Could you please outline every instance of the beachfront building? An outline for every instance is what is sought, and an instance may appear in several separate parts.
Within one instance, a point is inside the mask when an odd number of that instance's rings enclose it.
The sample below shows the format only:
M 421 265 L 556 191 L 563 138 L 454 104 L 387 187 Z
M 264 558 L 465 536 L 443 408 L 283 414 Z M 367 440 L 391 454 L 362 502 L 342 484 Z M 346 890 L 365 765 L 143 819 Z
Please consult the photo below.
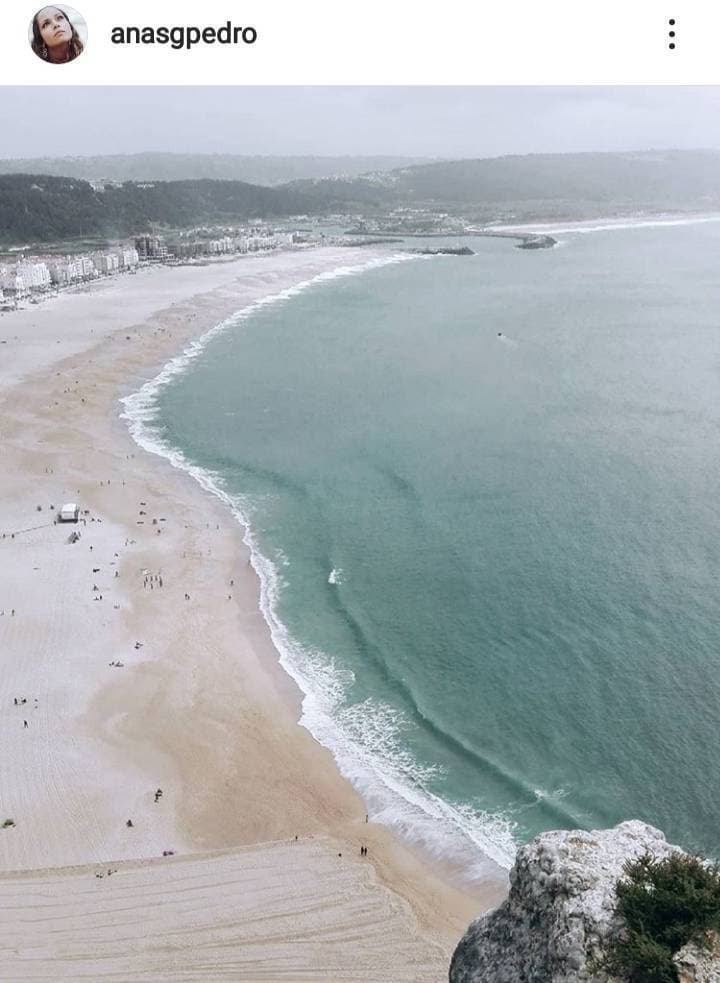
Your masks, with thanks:
M 274 248 L 274 240 L 272 236 L 256 234 L 248 236 L 248 250 L 251 252 L 255 252 Z
M 95 264 L 89 256 L 68 256 L 50 264 L 49 271 L 52 283 L 62 286 L 88 279 L 97 275 Z
M 234 240 L 227 236 L 222 237 L 222 238 L 210 240 L 207 244 L 207 251 L 211 254 L 225 254 L 234 251 Z
M 52 282 L 59 286 L 64 286 L 71 282 L 76 278 L 72 271 L 71 262 L 66 258 L 64 259 L 55 261 L 50 263 L 49 267 Z
M 18 275 L 15 268 L 5 268 L 0 269 L 0 285 L 6 299 L 16 301 L 26 296 L 29 291 L 25 284 L 23 277 Z
M 132 247 L 123 247 L 118 254 L 120 268 L 126 269 L 136 267 L 139 262 L 139 255 L 137 249 Z
M 38 262 L 22 261 L 17 264 L 16 271 L 16 276 L 22 279 L 27 292 L 47 289 L 51 284 L 51 276 L 46 262 Z
M 67 263 L 63 261 L 58 261 L 49 263 L 49 269 L 52 283 L 58 286 L 65 286 L 69 281 L 69 277 L 67 267 Z
M 162 261 L 166 259 L 168 254 L 168 250 L 162 237 L 150 235 L 143 235 L 135 238 L 135 246 L 140 260 L 158 260 Z
M 30 262 L 22 260 L 14 266 L 0 266 L 0 287 L 8 299 L 18 300 L 34 292 L 47 289 L 51 284 L 50 272 L 46 263 L 42 262 Z
M 94 263 L 97 270 L 101 275 L 111 275 L 119 270 L 120 262 L 119 257 L 116 253 L 108 252 L 95 254 L 94 259 Z
M 98 252 L 94 256 L 84 255 L 69 255 L 62 257 L 50 257 L 46 260 L 37 260 L 22 258 L 14 265 L 0 265 L 0 288 L 3 292 L 1 301 L 16 301 L 34 293 L 42 292 L 53 286 L 61 287 L 89 280 L 101 275 L 112 275 L 123 269 L 132 269 L 138 265 L 139 257 L 136 249 L 125 247 L 117 251 Z
M 89 279 L 97 275 L 97 272 L 93 260 L 88 256 L 80 256 L 79 260 L 81 267 L 81 279 Z
M 168 242 L 168 247 L 169 255 L 175 258 L 176 260 L 185 259 L 185 260 L 195 258 L 202 254 L 202 244 L 193 242 L 179 242 Z

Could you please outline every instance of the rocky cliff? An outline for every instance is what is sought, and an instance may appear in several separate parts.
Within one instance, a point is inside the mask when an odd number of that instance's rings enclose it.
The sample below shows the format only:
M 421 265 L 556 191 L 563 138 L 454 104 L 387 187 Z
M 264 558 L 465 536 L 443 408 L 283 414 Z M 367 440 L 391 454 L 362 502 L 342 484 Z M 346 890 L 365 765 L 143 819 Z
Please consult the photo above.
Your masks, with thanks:
M 675 956 L 674 961 L 677 967 L 679 983 L 720 983 L 720 940 L 714 936 L 712 948 L 705 950 L 691 943 L 682 948 Z
M 453 954 L 449 976 L 450 983 L 610 983 L 605 973 L 593 972 L 591 961 L 600 954 L 603 941 L 618 928 L 614 912 L 615 886 L 622 873 L 623 863 L 649 852 L 659 860 L 680 849 L 667 843 L 662 832 L 639 821 L 629 821 L 607 831 L 553 831 L 542 834 L 520 849 L 510 877 L 511 888 L 507 900 L 494 911 L 472 923 Z M 687 946 L 674 957 L 683 983 L 720 983 L 720 963 L 715 955 Z

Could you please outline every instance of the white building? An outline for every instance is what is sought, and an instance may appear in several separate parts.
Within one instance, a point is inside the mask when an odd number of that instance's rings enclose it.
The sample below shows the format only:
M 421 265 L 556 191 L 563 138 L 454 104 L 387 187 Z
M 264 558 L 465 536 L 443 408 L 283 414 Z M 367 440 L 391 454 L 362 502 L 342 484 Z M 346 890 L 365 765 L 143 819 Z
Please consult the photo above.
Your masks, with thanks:
M 4 294 L 8 296 L 8 299 L 14 298 L 15 300 L 20 299 L 28 294 L 29 291 L 22 276 L 18 276 L 14 270 L 0 274 L 0 287 L 2 287 Z
M 137 249 L 131 247 L 127 247 L 120 250 L 119 254 L 120 266 L 122 268 L 129 268 L 136 267 L 139 263 L 139 255 Z
M 25 287 L 27 291 L 41 290 L 50 286 L 51 282 L 50 272 L 45 262 L 28 262 L 24 261 L 17 264 L 16 271 L 16 276 L 22 278 Z
M 69 282 L 68 263 L 65 261 L 58 261 L 50 264 L 49 269 L 52 283 L 56 284 L 60 286 L 65 285 Z
M 96 270 L 101 274 L 106 275 L 110 275 L 118 271 L 120 263 L 120 257 L 115 253 L 108 252 L 95 254 L 93 258 Z
M 97 272 L 93 260 L 88 256 L 82 256 L 78 258 L 82 271 L 81 275 L 83 279 L 90 278 L 97 275 Z
M 208 241 L 207 246 L 207 251 L 212 254 L 224 254 L 232 252 L 234 248 L 234 241 L 228 236 L 224 236 L 220 238 Z
M 62 286 L 76 281 L 82 278 L 82 264 L 78 262 L 76 258 L 72 257 L 67 257 L 50 264 L 50 271 L 52 282 Z

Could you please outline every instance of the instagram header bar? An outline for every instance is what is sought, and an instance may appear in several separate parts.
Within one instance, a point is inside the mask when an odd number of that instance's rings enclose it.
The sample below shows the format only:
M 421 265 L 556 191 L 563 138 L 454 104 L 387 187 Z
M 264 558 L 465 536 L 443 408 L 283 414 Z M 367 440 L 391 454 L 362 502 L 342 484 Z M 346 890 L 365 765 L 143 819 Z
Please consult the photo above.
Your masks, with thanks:
M 719 7 L 695 0 L 683 0 L 682 10 L 659 6 L 655 0 L 611 0 L 595 6 L 564 0 L 541 4 L 531 1 L 473 5 L 464 0 L 447 0 L 441 6 L 417 0 L 368 0 L 356 6 L 322 0 L 231 3 L 208 0 L 202 3 L 128 0 L 118 4 L 89 0 L 39 7 L 31 3 L 17 3 L 3 16 L 5 40 L 0 80 L 3 85 L 165 85 L 172 84 L 389 85 L 562 84 L 573 83 L 602 84 L 664 83 L 713 84 L 719 81 L 717 51 L 720 34 Z

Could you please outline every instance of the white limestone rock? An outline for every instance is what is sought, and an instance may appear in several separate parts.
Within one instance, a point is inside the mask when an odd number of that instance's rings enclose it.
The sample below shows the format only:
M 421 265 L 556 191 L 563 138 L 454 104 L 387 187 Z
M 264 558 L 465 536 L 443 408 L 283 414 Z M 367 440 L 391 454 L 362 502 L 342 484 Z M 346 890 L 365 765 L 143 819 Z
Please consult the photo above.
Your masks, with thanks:
M 692 943 L 685 946 L 676 953 L 673 960 L 678 970 L 679 983 L 720 983 L 720 940 L 717 935 L 711 933 L 709 948 L 702 948 Z
M 613 910 L 615 903 L 615 886 L 622 873 L 623 863 L 649 852 L 659 860 L 680 849 L 669 844 L 659 830 L 639 821 L 628 821 L 606 831 L 550 831 L 540 835 L 520 849 L 510 876 L 510 891 L 507 900 L 495 910 L 473 922 L 458 945 L 452 959 L 449 976 L 450 983 L 611 983 L 605 973 L 592 973 L 589 962 L 601 954 L 601 944 L 617 927 Z

